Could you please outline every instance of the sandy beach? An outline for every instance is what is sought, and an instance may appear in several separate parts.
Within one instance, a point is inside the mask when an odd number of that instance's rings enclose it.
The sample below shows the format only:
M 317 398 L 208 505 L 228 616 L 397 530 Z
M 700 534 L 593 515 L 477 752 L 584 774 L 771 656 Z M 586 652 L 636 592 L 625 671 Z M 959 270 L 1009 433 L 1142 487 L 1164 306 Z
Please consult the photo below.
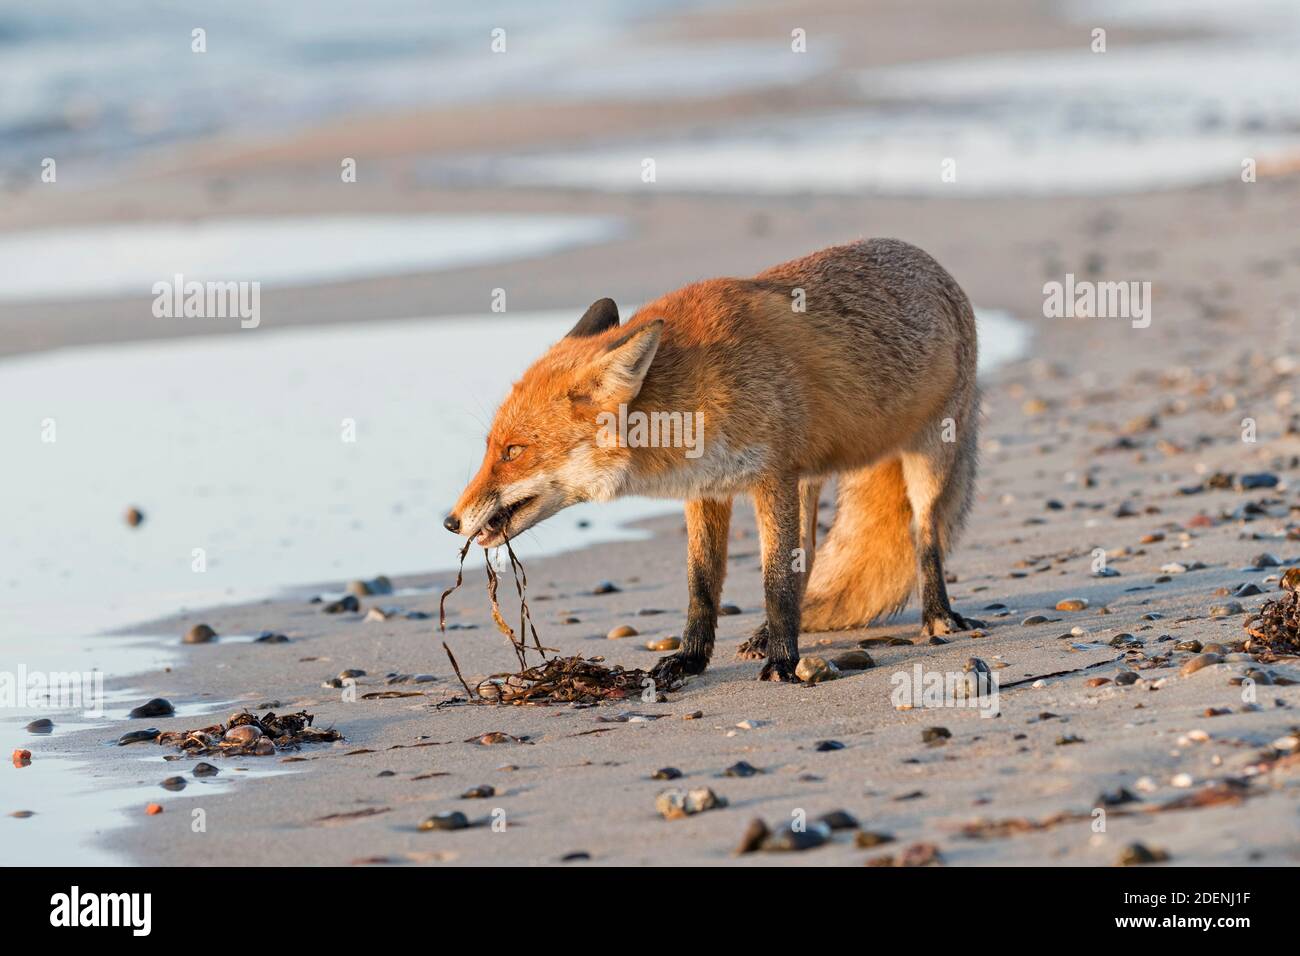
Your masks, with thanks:
M 721 618 L 712 667 L 653 702 L 633 697 L 590 707 L 471 704 L 447 660 L 446 640 L 468 681 L 514 669 L 512 649 L 492 622 L 480 549 L 471 549 L 462 587 L 447 599 L 449 630 L 438 634 L 439 597 L 453 582 L 457 539 L 438 526 L 440 501 L 407 518 L 435 570 L 410 575 L 337 556 L 338 579 L 303 580 L 253 603 L 207 603 L 98 636 L 166 662 L 106 681 L 114 709 L 165 697 L 182 716 L 100 722 L 36 738 L 4 723 L 5 740 L 43 760 L 75 761 L 80 788 L 123 794 L 92 846 L 116 862 L 155 865 L 864 865 L 934 858 L 947 865 L 1116 865 L 1138 843 L 1174 866 L 1300 863 L 1296 758 L 1298 661 L 1242 653 L 1246 616 L 1281 595 L 1280 574 L 1300 560 L 1296 484 L 1300 445 L 1293 371 L 1300 303 L 1300 172 L 1114 195 L 923 196 L 593 191 L 559 186 L 447 183 L 443 157 L 531 151 L 655 130 L 686 135 L 725 120 L 845 106 L 844 84 L 824 75 L 814 82 L 650 106 L 618 101 L 518 104 L 488 120 L 464 105 L 330 123 L 255 143 L 227 139 L 168 151 L 96 188 L 50 199 L 29 188 L 0 208 L 0 229 L 213 217 L 336 215 L 604 215 L 622 224 L 619 236 L 513 260 L 266 290 L 261 305 L 277 331 L 487 313 L 494 288 L 508 287 L 511 311 L 574 309 L 605 294 L 635 304 L 705 275 L 746 275 L 815 249 L 865 236 L 897 236 L 930 251 L 976 303 L 1022 320 L 1032 337 L 1026 354 L 983 375 L 979 490 L 968 530 L 946 564 L 955 608 L 984 626 L 934 645 L 919 637 L 918 607 L 873 628 L 801 636 L 801 653 L 829 658 L 865 650 L 873 666 L 812 686 L 761 683 L 735 649 L 764 619 L 757 537 L 749 504 L 736 507 L 723 600 L 740 611 Z M 529 601 L 542 642 L 556 651 L 646 669 L 660 656 L 646 644 L 681 634 L 687 605 L 684 525 L 679 513 L 637 521 L 638 536 L 526 559 Z M 1079 27 L 1020 0 L 991 4 L 980 30 L 937 32 L 959 4 L 939 3 L 918 23 L 907 3 L 885 3 L 867 25 L 850 4 L 825 0 L 788 11 L 705 12 L 657 20 L 655 37 L 740 40 L 788 31 L 789 17 L 838 38 L 845 68 L 1042 49 L 1079 43 Z M 0 354 L 9 362 L 74 348 L 244 333 L 150 316 L 146 295 L 3 303 Z M 128 730 L 203 728 L 241 710 L 308 713 L 343 739 L 262 757 L 203 758 L 220 772 L 195 777 L 196 759 L 151 743 L 108 746 Z M 1045 318 L 1043 285 L 1069 274 L 1083 280 L 1150 281 L 1150 325 L 1119 318 Z M 960 674 L 975 657 L 998 678 L 997 708 L 900 706 L 897 691 L 915 669 Z M 775 827 L 838 810 L 854 818 L 806 852 L 735 852 L 753 819 Z M 727 805 L 671 821 L 656 812 L 656 795 L 673 788 L 711 788 Z M 395 593 L 360 597 L 358 611 L 324 613 L 347 581 L 390 574 Z M 1110 42 L 1159 42 L 1203 32 L 1122 26 Z M 422 358 L 431 377 L 484 358 L 433 353 Z M 472 825 L 453 832 L 421 830 L 421 820 L 460 810 Z M 338 158 L 363 152 L 356 186 L 338 188 Z M 9 791 L 0 812 L 34 811 L 39 822 L 45 807 Z M 182 645 L 182 635 L 200 623 L 218 632 L 211 644 Z M 345 671 L 360 671 L 353 686 L 321 686 Z M 509 618 L 515 604 L 506 564 L 502 604 Z M 826 491 L 821 523 L 834 519 L 833 491 Z M 1219 656 L 1194 671 L 1184 665 L 1206 651 Z M 475 468 L 476 447 L 455 469 Z

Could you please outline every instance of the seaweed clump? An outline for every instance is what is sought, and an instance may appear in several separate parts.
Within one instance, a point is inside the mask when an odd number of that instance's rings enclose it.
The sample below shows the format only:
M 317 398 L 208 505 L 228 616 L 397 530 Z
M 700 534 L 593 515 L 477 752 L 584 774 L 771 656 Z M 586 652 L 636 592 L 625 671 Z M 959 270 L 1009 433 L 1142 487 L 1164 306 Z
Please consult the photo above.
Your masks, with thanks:
M 321 729 L 312 726 L 314 716 L 304 711 L 281 715 L 270 712 L 259 718 L 246 710 L 232 715 L 227 723 L 214 725 L 194 730 L 169 732 L 158 735 L 157 744 L 175 747 L 189 756 L 270 756 L 284 750 L 297 750 L 302 744 L 330 742 L 343 739 L 342 734 L 333 728 Z

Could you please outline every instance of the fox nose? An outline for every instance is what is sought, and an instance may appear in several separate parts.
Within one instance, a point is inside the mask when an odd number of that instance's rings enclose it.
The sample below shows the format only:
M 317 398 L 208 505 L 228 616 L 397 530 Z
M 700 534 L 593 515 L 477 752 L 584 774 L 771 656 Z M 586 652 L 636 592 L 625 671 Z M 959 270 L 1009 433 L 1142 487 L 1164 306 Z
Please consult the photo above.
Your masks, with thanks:
M 443 525 L 448 531 L 455 533 L 459 532 L 461 525 L 460 519 L 455 514 L 448 514 L 444 520 Z

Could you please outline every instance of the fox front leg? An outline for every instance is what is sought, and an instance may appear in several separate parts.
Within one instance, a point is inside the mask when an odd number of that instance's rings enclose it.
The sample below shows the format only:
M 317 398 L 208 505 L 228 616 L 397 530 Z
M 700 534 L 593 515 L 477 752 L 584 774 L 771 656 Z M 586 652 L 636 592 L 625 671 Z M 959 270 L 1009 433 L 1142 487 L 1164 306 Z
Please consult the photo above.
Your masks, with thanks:
M 780 479 L 764 483 L 754 490 L 753 497 L 762 546 L 763 580 L 766 606 L 767 660 L 759 675 L 760 680 L 798 682 L 795 673 L 799 658 L 798 644 L 803 587 L 802 570 L 796 570 L 794 558 L 800 545 L 800 497 L 798 480 Z
M 685 508 L 688 539 L 688 558 L 687 562 L 689 601 L 681 651 L 660 660 L 654 671 L 655 675 L 669 678 L 685 674 L 698 674 L 705 670 L 710 660 L 714 646 L 718 608 L 727 565 L 727 545 L 732 503 L 729 499 L 700 499 L 688 501 Z

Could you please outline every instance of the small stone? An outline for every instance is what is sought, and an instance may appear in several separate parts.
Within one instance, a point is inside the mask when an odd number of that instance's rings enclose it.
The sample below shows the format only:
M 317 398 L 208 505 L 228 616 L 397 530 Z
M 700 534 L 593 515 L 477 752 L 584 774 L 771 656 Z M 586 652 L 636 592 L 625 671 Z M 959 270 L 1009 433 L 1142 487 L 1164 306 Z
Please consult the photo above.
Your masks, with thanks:
M 257 643 L 272 644 L 288 643 L 291 640 L 285 634 L 269 631 L 262 631 L 253 641 Z
M 800 829 L 795 829 L 792 822 L 785 824 L 768 835 L 761 845 L 761 849 L 766 852 L 800 852 L 819 847 L 829 842 L 831 835 L 830 828 L 824 824 L 813 822 Z
M 740 761 L 725 769 L 722 775 L 730 777 L 749 777 L 760 774 L 764 772 L 745 761 Z
M 950 739 L 952 735 L 948 728 L 940 726 L 932 726 L 922 730 L 922 741 L 926 743 L 934 743 Z
M 118 738 L 117 745 L 122 746 L 137 743 L 152 742 L 160 736 L 161 731 L 157 729 L 151 728 L 146 730 L 132 731 L 124 734 Z
M 53 731 L 54 725 L 52 720 L 48 718 L 42 718 L 33 721 L 26 725 L 25 730 L 29 733 L 43 735 L 49 734 Z
M 1246 597 L 1258 595 L 1264 592 L 1254 583 L 1247 582 L 1242 584 L 1231 593 L 1233 597 Z
M 658 769 L 651 775 L 651 779 L 658 780 L 671 780 L 680 778 L 684 775 L 679 768 L 669 766 Z
M 1140 802 L 1140 799 L 1125 788 L 1121 787 L 1111 791 L 1103 792 L 1097 799 L 1097 804 L 1106 807 L 1113 807 L 1135 802 Z
M 382 622 L 387 620 L 392 616 L 391 612 L 385 610 L 377 607 L 371 607 L 367 612 L 363 620 L 366 622 Z
M 1118 861 L 1118 866 L 1134 866 L 1162 862 L 1168 859 L 1168 855 L 1165 851 L 1158 849 L 1151 849 L 1139 842 L 1127 844 L 1121 851 Z
M 1111 679 L 1106 677 L 1094 677 L 1085 682 L 1087 687 L 1099 687 L 1111 682 Z
M 223 738 L 228 742 L 238 745 L 245 746 L 256 743 L 262 736 L 262 731 L 256 726 L 249 724 L 244 724 L 228 728 Z
M 128 717 L 134 719 L 157 717 L 174 716 L 174 706 L 164 698 L 154 698 L 130 711 Z
M 814 749 L 817 752 L 830 752 L 845 749 L 845 745 L 841 742 L 837 740 L 829 740 L 821 740 L 816 743 Z
M 30 765 L 32 758 L 32 751 L 25 749 L 15 749 L 12 753 L 12 763 L 17 768 L 22 768 Z
M 718 795 L 711 788 L 697 788 L 692 790 L 672 789 L 661 792 L 656 798 L 656 809 L 666 819 L 676 819 L 728 805 L 726 800 Z
M 638 631 L 633 627 L 629 625 L 621 625 L 610 630 L 606 636 L 610 640 L 629 637 L 638 635 Z
M 1210 617 L 1215 618 L 1233 616 L 1244 613 L 1244 608 L 1239 602 L 1227 602 L 1222 604 L 1212 605 L 1209 610 Z
M 855 837 L 855 845 L 859 848 L 873 848 L 888 843 L 893 842 L 895 838 L 890 834 L 881 832 L 867 831 L 859 831 Z
M 1122 686 L 1127 686 L 1135 683 L 1140 679 L 1140 675 L 1133 671 L 1121 671 L 1115 678 L 1115 684 Z
M 760 818 L 754 818 L 748 825 L 734 853 L 741 855 L 757 851 L 768 836 L 770 832 L 765 822 Z
M 659 639 L 650 641 L 645 644 L 647 650 L 659 652 L 678 650 L 681 646 L 681 638 L 674 636 L 668 636 Z
M 1252 473 L 1238 476 L 1234 484 L 1238 491 L 1274 488 L 1280 483 L 1277 475 L 1270 473 Z
M 731 616 L 743 613 L 740 607 L 731 603 L 724 603 L 719 606 L 718 611 L 719 616 Z
M 1223 662 L 1220 654 L 1216 653 L 1201 653 L 1185 662 L 1180 669 L 1180 675 L 1186 677 L 1206 667 Z
M 337 676 L 336 680 L 341 681 L 354 680 L 361 677 L 366 676 L 367 672 L 362 669 L 351 668 L 342 670 Z
M 817 822 L 826 825 L 831 831 L 850 830 L 856 830 L 860 825 L 858 820 L 853 815 L 842 809 L 836 809 L 820 816 Z
M 801 658 L 797 664 L 795 674 L 798 679 L 809 684 L 815 684 L 825 681 L 837 679 L 841 676 L 840 670 L 820 656 L 807 656 Z
M 218 637 L 217 632 L 208 625 L 204 623 L 200 623 L 195 625 L 188 630 L 183 638 L 183 643 L 188 644 L 199 644 L 211 642 Z
M 602 595 L 620 592 L 620 588 L 610 581 L 602 581 L 592 591 L 592 595 Z
M 1191 788 L 1194 784 L 1194 779 L 1192 775 L 1184 772 L 1175 775 L 1170 781 L 1171 785 L 1177 788 L 1184 789 Z
M 1186 651 L 1194 653 L 1200 653 L 1203 648 L 1199 640 L 1192 639 L 1178 642 L 1174 647 L 1174 651 Z
M 492 797 L 496 795 L 495 788 L 490 785 L 480 785 L 473 787 L 461 794 L 461 799 L 483 799 Z
M 1047 623 L 1051 620 L 1045 616 L 1040 614 L 1028 616 L 1021 621 L 1021 626 L 1034 626 Z
M 360 608 L 360 603 L 355 595 L 348 594 L 341 598 L 325 605 L 322 609 L 323 613 L 331 614 L 335 614 L 347 612 L 357 612 Z
M 1055 743 L 1058 746 L 1063 746 L 1081 743 L 1084 742 L 1083 738 L 1073 734 L 1068 734 L 1058 737 Z
M 875 662 L 867 652 L 862 650 L 851 650 L 835 656 L 831 662 L 838 669 L 844 671 L 862 670 L 869 669 L 875 666 Z
M 1265 552 L 1255 556 L 1250 563 L 1251 569 L 1261 569 L 1281 566 L 1282 562 L 1273 554 Z
M 164 812 L 164 808 L 160 804 L 154 803 L 149 803 L 144 810 L 147 815 L 158 815 Z
M 26 810 L 17 810 L 8 814 L 11 818 L 20 819 L 26 819 L 35 815 L 34 811 Z
M 129 507 L 124 514 L 124 518 L 127 524 L 131 527 L 138 527 L 145 519 L 144 513 L 138 507 Z
M 1072 598 L 1059 601 L 1055 606 L 1055 610 L 1064 612 L 1085 610 L 1089 605 L 1088 599 L 1084 598 Z
M 220 773 L 219 769 L 211 764 L 204 762 L 197 763 L 192 771 L 193 775 L 197 777 L 203 777 L 214 776 Z
M 160 785 L 165 789 L 172 791 L 179 791 L 184 789 L 187 783 L 183 777 L 177 776 L 172 776 L 163 780 Z
M 465 814 L 459 811 L 445 811 L 431 815 L 421 821 L 417 827 L 422 831 L 444 831 L 465 829 L 469 826 L 469 821 Z
M 575 851 L 564 854 L 560 859 L 561 862 L 567 862 L 586 861 L 591 859 L 591 854 L 586 851 Z

